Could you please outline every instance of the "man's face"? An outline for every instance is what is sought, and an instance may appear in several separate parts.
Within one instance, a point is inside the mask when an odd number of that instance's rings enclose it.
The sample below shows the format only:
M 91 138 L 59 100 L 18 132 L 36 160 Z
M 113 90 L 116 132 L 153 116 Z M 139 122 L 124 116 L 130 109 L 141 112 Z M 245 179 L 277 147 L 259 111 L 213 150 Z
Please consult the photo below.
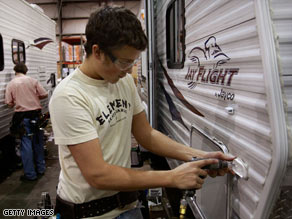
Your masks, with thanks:
M 135 48 L 127 46 L 123 46 L 122 48 L 107 53 L 103 53 L 104 57 L 99 68 L 98 75 L 99 73 L 100 78 L 105 80 L 109 82 L 110 83 L 114 83 L 118 82 L 119 79 L 125 77 L 127 73 L 131 73 L 132 72 L 132 68 L 135 63 L 135 61 L 139 58 L 141 51 L 135 49 Z

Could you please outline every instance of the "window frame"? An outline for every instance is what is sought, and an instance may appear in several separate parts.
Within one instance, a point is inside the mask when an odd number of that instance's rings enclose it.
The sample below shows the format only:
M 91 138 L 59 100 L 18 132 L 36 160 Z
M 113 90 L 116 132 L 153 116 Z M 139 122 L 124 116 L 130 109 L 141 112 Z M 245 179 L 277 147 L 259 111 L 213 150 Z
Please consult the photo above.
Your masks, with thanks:
M 0 70 L 1 72 L 4 68 L 4 63 L 5 65 L 4 60 L 4 50 L 3 39 L 1 33 L 0 34 Z
M 23 41 L 15 39 L 12 39 L 11 44 L 12 60 L 14 64 L 16 64 L 20 62 L 26 63 L 24 62 L 26 62 L 26 58 L 25 43 Z M 13 45 L 15 41 L 17 44 L 17 60 L 18 58 L 17 62 L 14 58 Z M 21 55 L 20 57 L 21 52 L 23 55 L 23 61 L 20 60 Z M 24 48 L 23 49 L 20 53 L 20 47 Z
M 172 0 L 167 7 L 166 14 L 166 49 L 167 67 L 171 69 L 181 69 L 184 67 L 185 55 L 185 7 L 184 0 Z

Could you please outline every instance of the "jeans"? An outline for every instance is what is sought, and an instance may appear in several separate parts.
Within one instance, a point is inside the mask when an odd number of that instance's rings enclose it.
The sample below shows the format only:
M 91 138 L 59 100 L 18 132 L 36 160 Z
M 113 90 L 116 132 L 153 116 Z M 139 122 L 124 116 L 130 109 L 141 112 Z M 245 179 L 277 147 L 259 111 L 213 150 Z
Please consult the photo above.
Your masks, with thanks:
M 136 208 L 132 209 L 123 213 L 114 219 L 143 219 L 143 218 L 140 208 Z
M 43 142 L 43 132 L 39 130 L 40 131 L 34 132 L 33 127 L 30 122 L 31 119 L 27 118 L 24 118 L 23 122 L 26 133 L 21 139 L 21 155 L 24 171 L 25 176 L 30 179 L 36 179 L 37 177 L 37 172 L 40 173 L 44 173 L 45 169 L 44 151 Z M 33 119 L 37 121 L 38 118 Z M 35 167 L 36 165 L 36 169 L 35 171 Z

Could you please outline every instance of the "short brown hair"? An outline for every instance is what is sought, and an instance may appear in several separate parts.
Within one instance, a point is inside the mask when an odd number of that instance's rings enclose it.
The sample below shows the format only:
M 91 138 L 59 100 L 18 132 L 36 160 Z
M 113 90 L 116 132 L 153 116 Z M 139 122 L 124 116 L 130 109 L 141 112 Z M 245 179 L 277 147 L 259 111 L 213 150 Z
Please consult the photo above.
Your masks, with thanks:
M 97 44 L 101 50 L 105 52 L 113 49 L 117 49 L 123 46 L 130 46 L 138 50 L 143 51 L 147 46 L 147 38 L 143 30 L 142 26 L 140 22 L 134 13 L 127 9 L 123 7 L 113 6 L 111 7 L 107 6 L 99 9 L 92 13 L 90 17 L 86 26 L 86 37 L 87 41 L 85 45 L 87 56 L 91 55 L 93 45 Z
M 22 62 L 18 63 L 17 63 L 14 68 L 14 71 L 18 73 L 21 73 L 26 74 L 28 70 L 26 65 Z

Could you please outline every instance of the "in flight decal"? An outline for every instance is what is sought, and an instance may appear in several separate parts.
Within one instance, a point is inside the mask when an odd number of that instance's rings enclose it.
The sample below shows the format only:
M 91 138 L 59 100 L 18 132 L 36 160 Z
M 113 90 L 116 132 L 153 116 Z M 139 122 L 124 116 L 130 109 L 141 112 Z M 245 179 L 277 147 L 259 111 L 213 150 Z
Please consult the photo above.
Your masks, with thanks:
M 159 62 L 164 74 L 167 79 L 168 83 L 172 90 L 175 96 L 191 111 L 195 114 L 203 117 L 205 116 L 200 112 L 192 105 L 186 100 L 182 94 L 174 84 L 173 81 L 168 74 L 162 63 L 160 59 L 158 59 Z
M 172 118 L 172 120 L 178 121 L 180 123 L 189 131 L 189 129 L 185 124 L 182 119 L 181 113 L 179 112 L 170 96 L 165 89 L 165 88 L 161 82 L 159 83 L 162 90 L 166 98 Z
M 49 43 L 53 42 L 53 40 L 49 38 L 41 37 L 42 38 L 38 38 L 34 40 L 33 41 L 33 42 L 29 44 L 30 45 L 26 48 L 30 48 L 28 47 L 33 46 L 39 48 L 41 50 Z
M 194 63 L 190 66 L 189 66 L 187 74 L 185 75 L 185 79 L 190 81 L 187 84 L 190 89 L 194 89 L 198 83 L 203 83 L 216 84 L 226 86 L 231 86 L 233 77 L 238 74 L 240 68 L 223 68 L 222 66 L 226 63 L 230 61 L 230 58 L 222 50 L 217 43 L 215 37 L 211 35 L 205 42 L 203 47 L 195 47 L 189 52 L 188 58 Z M 210 62 L 214 64 L 210 66 L 212 67 L 205 68 L 204 64 L 207 62 L 209 64 Z

